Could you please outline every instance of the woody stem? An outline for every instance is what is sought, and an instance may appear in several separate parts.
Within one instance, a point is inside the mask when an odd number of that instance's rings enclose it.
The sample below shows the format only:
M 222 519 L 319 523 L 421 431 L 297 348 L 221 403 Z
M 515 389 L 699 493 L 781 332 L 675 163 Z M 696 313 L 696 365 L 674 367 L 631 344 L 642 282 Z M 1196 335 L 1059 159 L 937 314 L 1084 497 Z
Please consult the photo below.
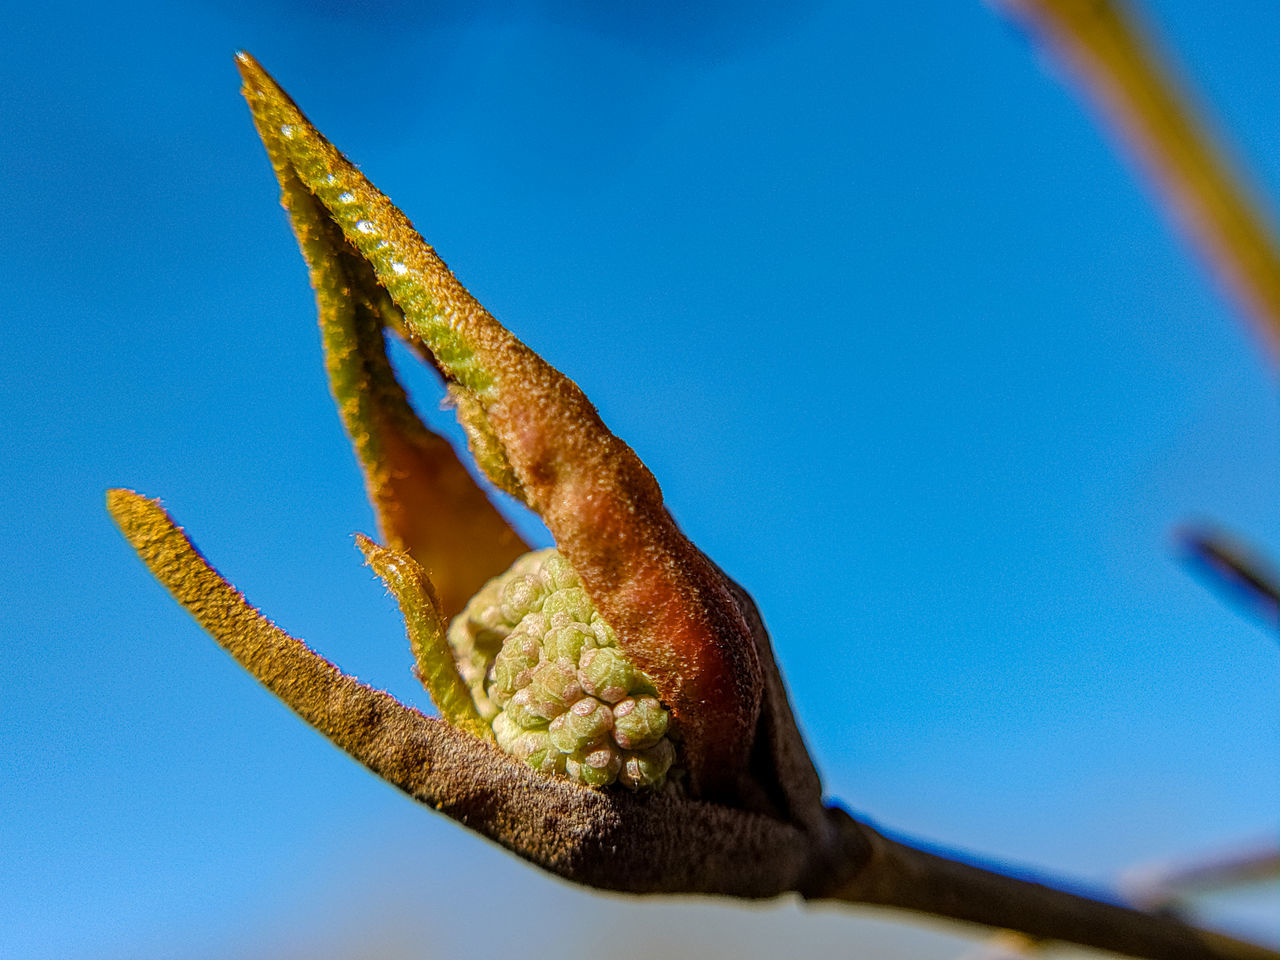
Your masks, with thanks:
M 1276 951 L 1191 926 L 1174 917 L 1136 910 L 942 856 L 887 837 L 834 809 L 833 815 L 842 819 L 837 828 L 864 864 L 850 877 L 810 898 L 888 906 L 1020 932 L 1037 939 L 1067 942 L 1148 960 L 1280 960 Z

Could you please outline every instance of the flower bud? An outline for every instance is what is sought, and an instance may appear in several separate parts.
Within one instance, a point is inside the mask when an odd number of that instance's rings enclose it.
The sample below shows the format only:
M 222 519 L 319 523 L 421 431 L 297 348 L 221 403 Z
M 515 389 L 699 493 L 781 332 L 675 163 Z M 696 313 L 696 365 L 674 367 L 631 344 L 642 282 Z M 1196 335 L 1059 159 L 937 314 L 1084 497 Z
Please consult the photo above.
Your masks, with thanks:
M 629 750 L 643 750 L 652 746 L 665 736 L 668 724 L 668 714 L 655 697 L 643 696 L 624 698 L 614 706 L 612 713 L 615 741 L 623 748 Z
M 637 682 L 637 672 L 617 647 L 610 647 L 585 651 L 579 662 L 578 676 L 583 690 L 610 703 L 616 703 L 622 700 Z
M 506 704 L 501 715 L 513 722 L 523 729 L 537 729 L 546 727 L 550 718 L 561 711 L 548 710 L 544 702 L 535 699 L 533 687 L 526 687 L 516 692 Z
M 545 717 L 552 718 L 565 711 L 584 694 L 572 663 L 566 660 L 544 661 L 532 674 L 528 689 L 539 710 Z
M 538 577 L 541 583 L 548 593 L 571 588 L 583 586 L 577 573 L 565 558 L 552 550 L 538 568 Z
M 596 612 L 575 571 L 559 553 L 549 550 L 523 556 L 507 573 L 489 582 L 450 625 L 448 637 L 482 716 L 492 724 L 497 746 L 545 775 L 564 775 L 587 786 L 602 787 L 619 780 L 631 789 L 661 786 L 675 758 L 675 748 L 666 736 L 670 714 L 655 697 L 652 682 L 629 662 L 612 629 Z
M 608 785 L 616 780 L 622 767 L 622 758 L 618 751 L 605 745 L 578 750 L 566 756 L 566 773 L 572 778 L 590 786 L 599 787 Z
M 501 610 L 504 618 L 510 623 L 518 623 L 526 614 L 537 611 L 542 605 L 547 595 L 536 576 L 526 574 L 513 577 L 504 583 L 501 593 Z
M 610 731 L 614 724 L 613 713 L 608 706 L 593 697 L 588 696 L 576 701 L 570 709 L 550 722 L 549 732 L 551 741 L 562 753 L 573 753 L 603 739 Z
M 595 611 L 584 589 L 579 586 L 560 590 L 545 596 L 541 609 L 553 628 L 571 623 L 589 624 L 593 618 Z
M 498 704 L 504 704 L 519 690 L 529 685 L 534 669 L 538 666 L 541 655 L 541 648 L 536 639 L 526 634 L 512 633 L 508 641 L 496 656 L 492 670 L 492 682 L 488 691 Z
M 585 650 L 594 648 L 602 645 L 597 632 L 592 630 L 581 623 L 571 623 L 548 631 L 543 642 L 544 655 L 552 659 L 563 659 L 577 664 Z
M 618 773 L 618 782 L 634 790 L 646 787 L 659 786 L 663 783 L 675 757 L 674 748 L 670 740 L 663 738 L 653 746 L 643 751 L 626 751 L 622 757 L 622 764 Z

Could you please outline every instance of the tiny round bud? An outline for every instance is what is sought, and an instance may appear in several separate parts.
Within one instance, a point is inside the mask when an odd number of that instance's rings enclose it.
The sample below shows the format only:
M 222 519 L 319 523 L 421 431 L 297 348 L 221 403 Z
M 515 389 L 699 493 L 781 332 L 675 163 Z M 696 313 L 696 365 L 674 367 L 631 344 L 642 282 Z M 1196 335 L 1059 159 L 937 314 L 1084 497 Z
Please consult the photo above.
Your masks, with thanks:
M 618 648 L 609 647 L 584 651 L 579 663 L 578 676 L 583 690 L 610 703 L 615 703 L 626 697 L 636 680 L 636 672 Z
M 571 662 L 564 659 L 543 663 L 534 671 L 528 689 L 539 712 L 549 718 L 553 718 L 566 710 L 583 695 L 583 690 Z
M 540 660 L 541 649 L 532 637 L 513 633 L 496 657 L 493 665 L 489 695 L 500 704 L 504 704 L 519 690 L 528 686 L 533 672 Z
M 612 628 L 602 619 L 595 615 L 589 626 L 590 629 L 597 639 L 596 647 L 617 647 L 617 642 L 616 635 Z
M 512 624 L 517 624 L 527 614 L 540 608 L 546 596 L 541 584 L 535 576 L 528 574 L 514 577 L 504 583 L 501 593 L 501 608 L 503 616 Z
M 564 659 L 576 664 L 579 660 L 584 650 L 593 648 L 599 645 L 596 635 L 590 628 L 580 623 L 570 623 L 561 627 L 549 629 L 543 642 L 544 659 Z
M 521 729 L 504 711 L 498 714 L 493 720 L 491 725 L 497 744 L 504 752 L 512 753 L 511 745 Z
M 524 730 L 514 740 L 510 752 L 519 759 L 527 761 L 536 754 L 541 755 L 551 748 L 549 733 L 545 730 Z
M 503 713 L 494 719 L 493 728 L 496 742 L 503 751 L 527 762 L 531 756 L 539 751 L 545 752 L 550 746 L 550 738 L 545 728 L 540 730 L 528 730 L 517 725 L 507 714 Z
M 572 753 L 600 740 L 608 734 L 613 725 L 613 715 L 609 707 L 593 697 L 584 697 L 573 704 L 571 708 L 551 721 L 549 731 L 552 743 L 563 753 Z
M 622 756 L 622 762 L 617 778 L 620 783 L 634 790 L 644 787 L 657 787 L 662 785 L 674 760 L 675 752 L 671 740 L 663 739 L 645 751 L 627 751 Z
M 553 628 L 575 622 L 585 624 L 590 624 L 594 610 L 585 590 L 580 587 L 574 587 L 557 591 L 545 597 L 541 610 Z
M 519 727 L 527 729 L 545 728 L 550 718 L 544 704 L 537 699 L 532 687 L 526 687 L 517 691 L 506 703 L 503 714 Z
M 566 773 L 568 756 L 552 746 L 548 738 L 544 743 L 532 751 L 524 760 L 531 767 L 539 772 L 547 775 L 562 774 Z
M 581 587 L 581 582 L 577 573 L 565 558 L 558 553 L 552 552 L 541 565 L 538 574 L 540 582 L 549 593 L 575 587 Z
M 589 786 L 602 787 L 614 782 L 622 767 L 622 757 L 616 749 L 608 746 L 594 746 L 566 755 L 565 770 L 570 777 Z
M 629 750 L 644 750 L 656 744 L 666 733 L 670 716 L 655 697 L 643 696 L 623 698 L 613 709 L 614 739 L 622 747 Z

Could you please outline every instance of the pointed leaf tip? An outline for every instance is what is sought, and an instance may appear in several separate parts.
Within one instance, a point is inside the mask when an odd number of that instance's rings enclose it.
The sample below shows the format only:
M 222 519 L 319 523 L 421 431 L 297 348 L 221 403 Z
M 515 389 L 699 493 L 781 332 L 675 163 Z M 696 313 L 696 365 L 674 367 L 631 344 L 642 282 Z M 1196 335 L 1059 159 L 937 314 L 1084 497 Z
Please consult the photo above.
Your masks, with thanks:
M 105 499 L 108 511 L 114 516 L 123 509 L 130 501 L 139 496 L 136 492 L 125 488 L 110 488 L 105 493 Z
M 158 519 L 165 518 L 164 510 L 159 499 L 152 499 L 126 488 L 111 488 L 106 491 L 105 499 L 108 512 L 126 538 L 137 545 L 135 537 L 150 523 L 154 524 Z
M 292 147 L 295 139 L 307 140 L 317 150 L 341 159 L 264 70 L 247 53 L 239 64 L 245 80 L 244 93 L 282 189 L 282 199 L 307 262 L 316 296 L 329 382 L 366 479 L 367 490 L 378 515 L 381 536 L 391 548 L 406 551 L 432 572 L 443 616 L 454 616 L 487 580 L 509 566 L 527 547 L 464 467 L 449 443 L 429 429 L 415 413 L 386 355 L 384 327 L 399 327 L 403 318 L 377 280 L 369 263 L 357 256 L 310 186 L 301 180 Z
M 425 570 L 408 554 L 378 544 L 365 535 L 357 533 L 355 539 L 368 564 L 381 579 L 398 602 L 404 619 L 406 631 L 417 665 L 417 674 L 443 718 L 451 724 L 487 741 L 493 741 L 492 730 L 479 713 L 466 684 L 459 672 L 446 633 L 446 626 L 434 588 Z
M 253 56 L 247 50 L 241 49 L 235 52 L 236 67 L 246 82 L 251 80 L 272 82 L 270 77 Z

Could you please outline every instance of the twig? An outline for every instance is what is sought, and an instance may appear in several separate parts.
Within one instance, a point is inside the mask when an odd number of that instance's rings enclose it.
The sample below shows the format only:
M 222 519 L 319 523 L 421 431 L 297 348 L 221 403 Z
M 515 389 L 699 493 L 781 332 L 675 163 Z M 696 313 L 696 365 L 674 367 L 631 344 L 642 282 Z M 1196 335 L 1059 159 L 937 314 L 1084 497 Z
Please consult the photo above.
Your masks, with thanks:
M 872 857 L 861 874 L 830 895 L 831 899 L 891 906 L 1017 931 L 1035 939 L 1063 941 L 1137 957 L 1171 960 L 1227 960 L 1272 960 L 1279 955 L 1273 950 L 1188 925 L 1174 918 L 1101 901 L 1029 880 L 988 870 L 889 839 L 859 823 L 857 832 L 874 843 Z
M 1130 901 L 1150 911 L 1177 905 L 1196 894 L 1234 889 L 1280 878 L 1280 848 L 1273 842 L 1269 842 L 1191 862 L 1173 863 L 1167 862 L 1135 868 L 1126 873 L 1120 884 Z
M 1216 529 L 1203 526 L 1190 526 L 1177 531 L 1175 535 L 1195 569 L 1208 575 L 1205 579 L 1234 602 L 1260 618 L 1273 630 L 1280 628 L 1280 586 L 1273 571 L 1259 554 L 1236 538 Z

